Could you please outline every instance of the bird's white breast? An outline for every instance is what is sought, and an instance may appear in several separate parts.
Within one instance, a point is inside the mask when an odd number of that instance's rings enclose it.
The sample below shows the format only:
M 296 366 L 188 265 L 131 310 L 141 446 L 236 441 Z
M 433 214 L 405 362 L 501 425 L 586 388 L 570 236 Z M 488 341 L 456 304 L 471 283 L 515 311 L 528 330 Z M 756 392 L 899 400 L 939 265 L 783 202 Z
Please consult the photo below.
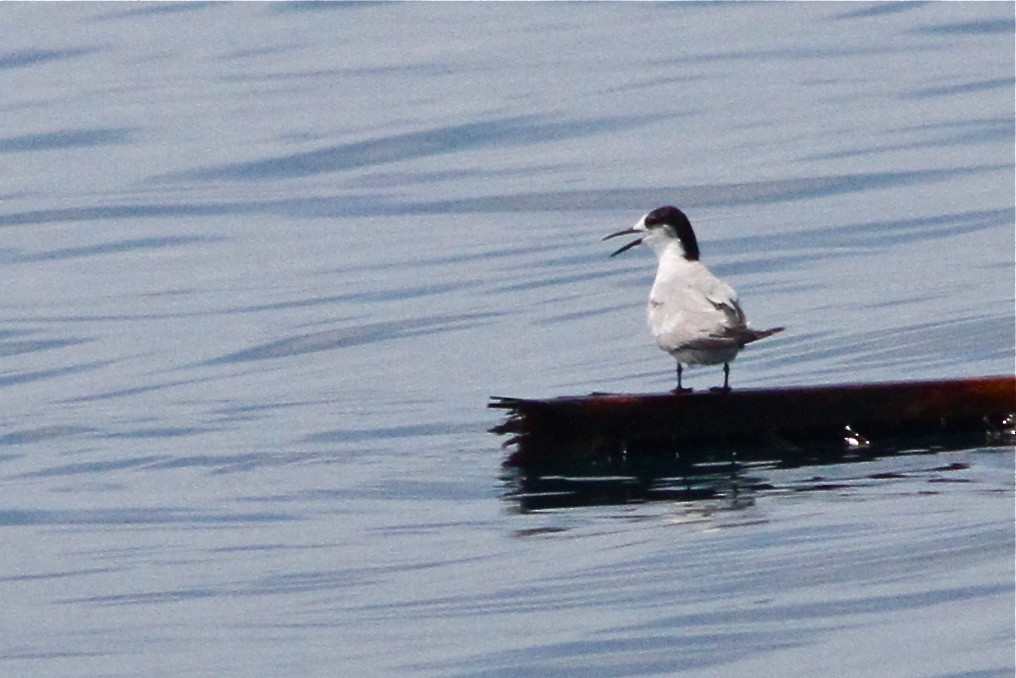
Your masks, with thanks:
M 659 263 L 655 280 L 651 290 L 647 311 L 650 330 L 660 348 L 670 353 L 681 362 L 688 364 L 714 364 L 732 360 L 739 350 L 737 345 L 707 348 L 688 346 L 719 334 L 726 328 L 732 328 L 740 324 L 718 306 L 737 307 L 736 291 L 717 278 L 699 261 L 687 261 L 678 247 L 659 250 Z

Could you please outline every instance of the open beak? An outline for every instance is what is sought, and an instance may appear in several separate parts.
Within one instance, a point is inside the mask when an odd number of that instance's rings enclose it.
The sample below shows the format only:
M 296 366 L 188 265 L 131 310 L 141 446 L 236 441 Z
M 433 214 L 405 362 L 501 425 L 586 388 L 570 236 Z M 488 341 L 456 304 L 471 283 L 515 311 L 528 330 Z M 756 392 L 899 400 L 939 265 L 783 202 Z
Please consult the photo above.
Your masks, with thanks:
M 629 228 L 608 235 L 601 239 L 604 241 L 619 236 L 634 234 L 640 234 L 639 238 L 623 246 L 609 256 L 613 257 L 641 244 L 643 239 L 641 236 L 645 231 L 633 228 Z

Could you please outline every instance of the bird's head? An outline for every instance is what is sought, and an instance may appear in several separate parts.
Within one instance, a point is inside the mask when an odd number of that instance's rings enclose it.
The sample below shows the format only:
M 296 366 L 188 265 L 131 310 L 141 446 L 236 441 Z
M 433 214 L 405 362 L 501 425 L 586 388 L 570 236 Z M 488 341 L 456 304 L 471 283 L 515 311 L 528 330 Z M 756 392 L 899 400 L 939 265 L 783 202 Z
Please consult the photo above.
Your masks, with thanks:
M 679 245 L 685 260 L 694 261 L 699 260 L 699 249 L 695 235 L 687 216 L 679 209 L 672 206 L 664 206 L 655 209 L 642 216 L 634 226 L 608 235 L 602 239 L 605 240 L 624 235 L 638 235 L 636 239 L 623 246 L 610 255 L 613 257 L 641 244 L 646 244 L 659 254 L 668 246 Z

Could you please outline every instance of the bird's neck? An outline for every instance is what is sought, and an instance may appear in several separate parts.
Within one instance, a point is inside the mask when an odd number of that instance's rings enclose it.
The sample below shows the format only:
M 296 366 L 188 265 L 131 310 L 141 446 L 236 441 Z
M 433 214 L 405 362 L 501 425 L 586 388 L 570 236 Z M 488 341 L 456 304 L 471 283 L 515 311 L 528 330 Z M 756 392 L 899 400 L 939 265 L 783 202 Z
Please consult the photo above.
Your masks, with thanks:
M 684 250 L 679 241 L 671 241 L 655 249 L 658 260 L 657 280 L 680 277 L 699 263 L 696 261 L 689 261 L 685 256 Z

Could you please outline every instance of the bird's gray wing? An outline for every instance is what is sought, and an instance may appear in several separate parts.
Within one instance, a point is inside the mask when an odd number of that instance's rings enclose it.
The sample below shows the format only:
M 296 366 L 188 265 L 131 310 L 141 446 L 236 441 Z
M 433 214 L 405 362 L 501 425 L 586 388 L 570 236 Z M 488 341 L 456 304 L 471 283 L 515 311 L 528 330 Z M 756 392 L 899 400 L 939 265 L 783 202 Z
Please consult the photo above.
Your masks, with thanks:
M 715 350 L 725 350 L 737 347 L 743 346 L 734 336 L 725 336 L 718 334 L 714 334 L 707 337 L 697 338 L 681 344 L 680 349 L 712 351 Z
M 710 303 L 718 310 L 724 314 L 726 322 L 725 323 L 728 329 L 742 328 L 746 327 L 747 323 L 746 317 L 735 296 L 724 300 L 718 300 L 713 298 L 709 298 Z
M 768 330 L 755 330 L 742 325 L 737 327 L 726 327 L 716 332 L 711 333 L 705 341 L 726 342 L 721 344 L 728 347 L 735 344 L 741 349 L 747 344 L 758 340 L 779 332 L 784 330 L 782 327 L 773 328 Z

